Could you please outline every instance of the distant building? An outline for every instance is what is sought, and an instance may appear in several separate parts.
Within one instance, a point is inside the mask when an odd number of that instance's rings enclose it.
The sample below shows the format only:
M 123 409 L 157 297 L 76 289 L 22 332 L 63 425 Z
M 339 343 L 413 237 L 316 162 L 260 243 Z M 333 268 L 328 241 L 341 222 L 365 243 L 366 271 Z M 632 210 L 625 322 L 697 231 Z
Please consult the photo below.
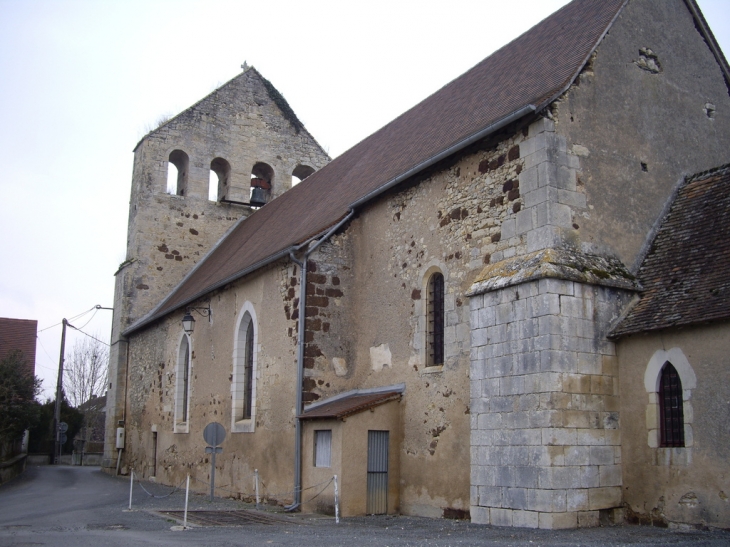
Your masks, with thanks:
M 0 318 L 0 359 L 4 359 L 12 352 L 18 350 L 22 352 L 23 356 L 26 360 L 27 369 L 30 374 L 35 374 L 36 349 L 37 329 L 37 321 L 33 320 L 4 318 Z
M 5 318 L 0 318 L 0 360 L 7 358 L 14 352 L 20 351 L 25 360 L 26 374 L 35 375 L 37 320 L 32 320 Z M 24 438 L 14 443 L 4 444 L 0 443 L 0 484 L 21 473 L 25 466 L 25 461 L 28 450 L 28 433 L 26 430 Z

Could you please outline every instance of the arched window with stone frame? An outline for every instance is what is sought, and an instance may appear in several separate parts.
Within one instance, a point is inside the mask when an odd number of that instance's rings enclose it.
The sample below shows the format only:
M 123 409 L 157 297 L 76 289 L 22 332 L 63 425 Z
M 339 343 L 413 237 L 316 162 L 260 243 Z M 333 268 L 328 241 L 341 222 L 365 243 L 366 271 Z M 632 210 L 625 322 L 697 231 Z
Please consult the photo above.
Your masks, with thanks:
M 666 362 L 663 367 L 660 376 L 658 399 L 660 419 L 660 447 L 685 447 L 683 400 L 683 392 L 681 379 L 676 369 L 670 362 Z
M 232 432 L 253 432 L 255 428 L 257 360 L 258 354 L 258 337 L 256 316 L 254 308 L 250 303 L 246 301 L 239 315 L 234 341 L 233 369 L 231 390 L 232 394 Z
M 648 403 L 646 407 L 646 421 L 648 432 L 647 443 L 650 448 L 657 450 L 656 457 L 657 465 L 686 465 L 691 459 L 691 453 L 694 442 L 694 412 L 692 402 L 692 394 L 697 386 L 697 378 L 691 365 L 681 348 L 673 347 L 669 349 L 657 349 L 649 360 L 644 373 L 644 386 L 648 396 Z
M 175 393 L 174 430 L 177 433 L 186 433 L 189 431 L 190 397 L 191 347 L 189 335 L 183 333 L 178 347 L 176 367 Z

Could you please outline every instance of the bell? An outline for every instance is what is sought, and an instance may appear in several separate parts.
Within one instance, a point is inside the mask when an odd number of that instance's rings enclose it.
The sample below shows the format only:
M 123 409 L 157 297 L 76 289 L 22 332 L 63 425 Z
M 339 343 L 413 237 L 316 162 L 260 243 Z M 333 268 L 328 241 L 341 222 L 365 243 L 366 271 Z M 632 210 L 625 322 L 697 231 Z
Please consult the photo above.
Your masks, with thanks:
M 253 187 L 250 199 L 250 205 L 254 207 L 260 207 L 266 204 L 267 200 L 267 195 L 266 191 L 262 188 L 257 186 L 258 187 Z

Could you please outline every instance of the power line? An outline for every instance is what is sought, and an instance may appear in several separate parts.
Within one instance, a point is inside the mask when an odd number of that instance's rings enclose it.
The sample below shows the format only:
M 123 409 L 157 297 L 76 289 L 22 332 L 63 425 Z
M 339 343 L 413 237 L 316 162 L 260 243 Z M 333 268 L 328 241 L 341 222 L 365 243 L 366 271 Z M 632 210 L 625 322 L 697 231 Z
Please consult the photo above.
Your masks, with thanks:
M 87 310 L 68 319 L 67 321 L 73 321 L 79 319 L 90 312 L 94 311 L 94 315 L 80 328 L 84 328 L 93 318 L 98 310 L 102 309 L 107 310 L 113 310 L 113 308 L 105 307 L 98 304 Z M 58 323 L 37 331 L 37 333 L 43 332 L 50 329 L 62 324 L 62 322 L 58 322 Z
M 81 330 L 81 329 L 74 326 L 67 322 L 67 326 L 68 326 L 81 333 L 90 338 L 91 338 L 96 341 L 107 346 L 111 345 L 99 339 Z
M 93 319 L 98 311 L 98 306 L 94 308 L 94 312 L 93 314 L 85 324 L 81 326 L 78 330 L 85 328 Z

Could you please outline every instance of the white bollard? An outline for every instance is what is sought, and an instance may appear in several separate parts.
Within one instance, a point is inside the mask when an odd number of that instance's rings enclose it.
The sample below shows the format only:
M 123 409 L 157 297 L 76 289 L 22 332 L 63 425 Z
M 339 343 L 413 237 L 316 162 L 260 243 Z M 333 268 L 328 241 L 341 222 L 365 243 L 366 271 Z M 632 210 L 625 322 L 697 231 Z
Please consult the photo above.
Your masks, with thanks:
M 258 469 L 255 469 L 255 475 L 254 473 L 255 479 L 255 488 L 256 502 L 256 506 L 258 507 L 260 503 L 259 490 L 259 478 Z
M 339 523 L 339 509 L 338 492 L 338 488 L 337 475 L 334 475 L 334 487 L 335 509 L 335 513 L 336 523 L 340 524 Z
M 131 512 L 132 508 L 132 497 L 133 487 L 134 473 L 133 468 L 130 473 L 130 480 L 129 501 L 129 506 L 128 508 Z
M 188 506 L 189 488 L 190 480 L 190 476 L 188 473 L 187 477 L 186 490 L 185 500 L 184 517 L 183 529 L 187 529 L 187 518 Z

